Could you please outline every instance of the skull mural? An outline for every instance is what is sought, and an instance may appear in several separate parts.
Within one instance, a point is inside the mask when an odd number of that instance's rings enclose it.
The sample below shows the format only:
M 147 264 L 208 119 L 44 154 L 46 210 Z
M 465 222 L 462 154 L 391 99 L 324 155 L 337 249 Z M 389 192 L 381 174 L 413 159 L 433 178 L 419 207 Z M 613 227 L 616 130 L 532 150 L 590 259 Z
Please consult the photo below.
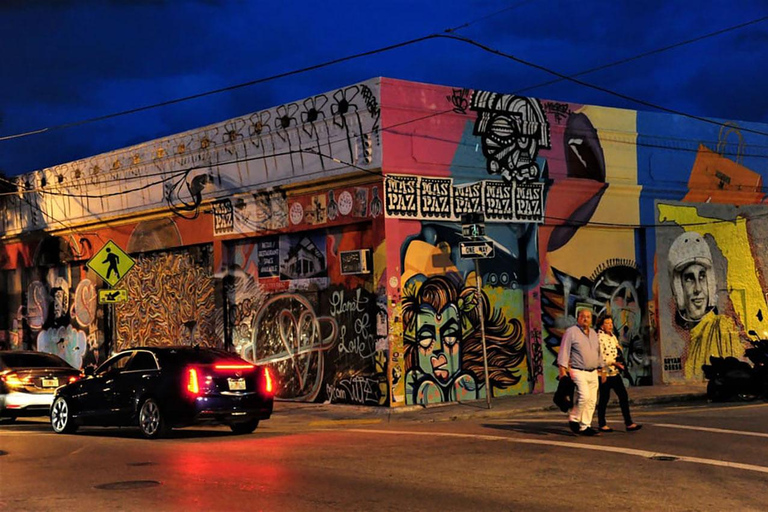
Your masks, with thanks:
M 539 148 L 550 148 L 549 126 L 539 101 L 531 98 L 480 91 L 474 91 L 470 108 L 478 112 L 473 133 L 482 137 L 482 145 L 483 153 L 487 160 L 487 169 L 489 174 L 502 176 L 508 181 L 536 181 L 540 178 L 541 170 L 536 162 Z

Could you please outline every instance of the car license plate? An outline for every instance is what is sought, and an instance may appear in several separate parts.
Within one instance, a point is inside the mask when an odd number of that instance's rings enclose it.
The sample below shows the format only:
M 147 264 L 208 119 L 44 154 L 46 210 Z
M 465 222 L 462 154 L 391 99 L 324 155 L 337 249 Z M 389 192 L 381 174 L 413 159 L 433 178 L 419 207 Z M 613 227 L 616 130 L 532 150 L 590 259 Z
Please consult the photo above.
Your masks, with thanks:
M 42 381 L 42 386 L 45 387 L 57 387 L 58 385 L 58 379 L 56 378 L 43 378 Z
M 229 390 L 245 390 L 246 388 L 245 380 L 241 378 L 239 379 L 235 379 L 229 378 L 231 379 L 228 379 Z

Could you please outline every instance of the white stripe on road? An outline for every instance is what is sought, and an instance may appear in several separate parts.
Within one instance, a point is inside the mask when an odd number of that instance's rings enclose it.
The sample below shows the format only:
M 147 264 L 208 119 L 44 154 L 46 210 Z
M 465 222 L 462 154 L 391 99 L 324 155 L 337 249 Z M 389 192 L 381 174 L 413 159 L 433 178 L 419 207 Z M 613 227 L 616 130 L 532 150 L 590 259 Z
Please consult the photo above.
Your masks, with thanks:
M 652 423 L 648 424 L 656 427 L 671 428 L 689 430 L 695 430 L 707 432 L 729 434 L 768 438 L 768 433 L 763 433 L 746 431 L 722 429 L 717 428 L 693 426 L 686 425 L 670 424 Z
M 763 404 L 740 405 L 734 405 L 715 407 L 703 407 L 699 406 L 677 407 L 670 408 L 659 411 L 648 411 L 640 410 L 633 413 L 633 415 L 643 416 L 656 415 L 672 415 L 682 413 L 704 413 L 725 411 L 729 410 L 738 411 L 746 409 L 768 407 L 768 404 L 762 403 Z
M 646 458 L 657 457 L 673 457 L 679 461 L 758 472 L 768 474 L 768 467 L 741 463 L 671 454 L 628 448 L 557 441 L 553 440 L 524 439 L 490 435 L 415 431 L 397 431 L 365 429 L 350 429 L 346 431 L 367 434 L 407 435 L 437 437 L 450 437 L 476 439 L 492 441 L 503 441 L 522 444 L 553 446 L 613 453 L 629 455 Z

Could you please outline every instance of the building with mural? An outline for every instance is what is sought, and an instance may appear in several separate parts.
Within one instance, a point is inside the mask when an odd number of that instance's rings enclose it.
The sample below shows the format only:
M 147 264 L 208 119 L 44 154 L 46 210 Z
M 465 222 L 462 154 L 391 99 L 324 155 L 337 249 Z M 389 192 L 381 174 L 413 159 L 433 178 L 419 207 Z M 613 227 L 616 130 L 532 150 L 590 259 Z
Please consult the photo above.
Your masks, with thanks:
M 0 342 L 8 347 L 57 353 L 79 368 L 100 363 L 114 351 L 140 345 L 199 344 L 229 349 L 256 363 L 269 365 L 278 376 L 278 397 L 289 400 L 396 406 L 555 391 L 560 338 L 583 306 L 613 318 L 627 363 L 626 381 L 632 385 L 701 381 L 701 365 L 711 355 L 742 357 L 749 330 L 768 337 L 768 196 L 762 180 L 768 173 L 768 125 L 617 109 L 378 78 L 181 134 L 23 175 L 3 183 L 0 199 Z M 476 260 L 462 257 L 462 216 L 475 213 L 484 214 L 484 240 L 493 250 L 492 257 Z M 488 384 L 485 380 L 483 338 L 487 355 Z

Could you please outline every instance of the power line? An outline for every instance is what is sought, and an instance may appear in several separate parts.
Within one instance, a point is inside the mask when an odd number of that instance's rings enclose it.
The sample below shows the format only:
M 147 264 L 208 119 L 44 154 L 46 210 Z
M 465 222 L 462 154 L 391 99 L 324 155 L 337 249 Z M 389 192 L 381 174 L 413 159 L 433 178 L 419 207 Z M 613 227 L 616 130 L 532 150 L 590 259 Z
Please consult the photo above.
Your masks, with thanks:
M 335 59 L 298 69 L 196 94 L 92 118 L 0 137 L 0 141 L 10 140 L 91 123 L 171 105 L 259 84 L 319 69 L 344 62 L 385 52 L 434 39 L 447 38 L 473 45 L 486 51 L 557 76 L 559 81 L 566 80 L 652 108 L 718 125 L 724 124 L 706 118 L 687 114 L 681 111 L 664 107 L 581 81 L 574 77 L 656 53 L 726 32 L 764 21 L 767 17 L 761 18 L 711 34 L 673 45 L 610 64 L 568 76 L 545 67 L 493 49 L 471 39 L 451 34 L 457 31 L 483 20 L 492 15 L 519 7 L 528 2 L 523 2 L 498 11 L 459 26 L 447 29 L 442 33 L 431 34 L 380 48 Z M 762 132 L 745 129 L 744 130 L 764 135 L 768 135 Z M 550 83 L 531 87 L 539 87 Z
M 576 77 L 581 76 L 637 60 L 649 56 L 654 55 L 703 40 L 753 25 L 761 23 L 768 20 L 768 16 L 755 19 L 693 38 L 685 40 L 666 46 L 645 52 L 640 54 L 615 61 L 610 63 L 595 67 L 570 75 L 572 77 Z M 515 94 L 543 87 L 564 81 L 565 77 L 552 80 L 523 88 L 517 90 Z
M 524 65 L 551 74 L 560 78 L 619 98 L 655 109 L 700 121 L 706 123 L 722 127 L 727 125 L 725 123 L 683 112 L 679 110 L 666 107 L 614 91 L 604 87 L 592 84 L 556 71 L 552 69 L 495 49 L 471 39 L 448 34 L 438 34 L 434 37 L 450 39 L 469 44 L 489 53 L 505 58 Z M 767 136 L 768 132 L 763 132 L 746 128 L 740 128 L 741 131 Z

